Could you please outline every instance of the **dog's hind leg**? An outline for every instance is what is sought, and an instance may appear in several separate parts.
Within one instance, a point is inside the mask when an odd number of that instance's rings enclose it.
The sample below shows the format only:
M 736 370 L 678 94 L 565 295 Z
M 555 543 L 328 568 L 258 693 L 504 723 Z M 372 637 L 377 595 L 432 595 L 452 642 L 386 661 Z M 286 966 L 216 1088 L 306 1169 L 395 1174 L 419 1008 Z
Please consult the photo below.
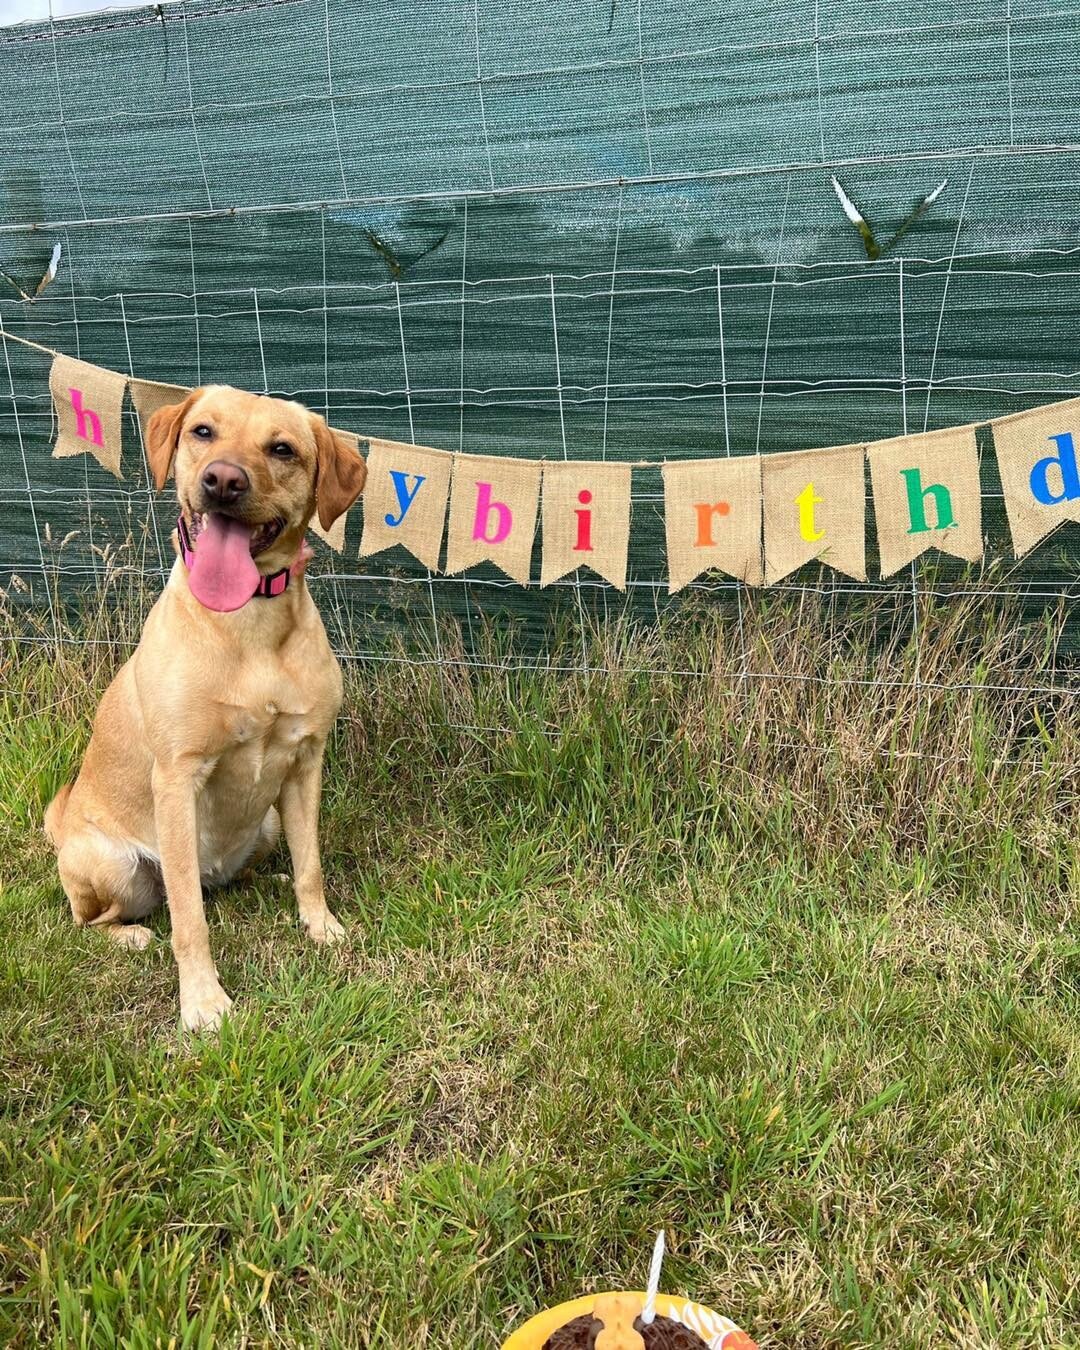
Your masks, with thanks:
M 160 875 L 155 867 L 132 847 L 114 839 L 95 829 L 87 829 L 66 837 L 58 853 L 58 866 L 62 884 L 70 904 L 75 925 L 99 928 L 109 937 L 132 950 L 143 950 L 153 938 L 150 930 L 134 921 L 145 916 L 162 901 L 163 891 Z

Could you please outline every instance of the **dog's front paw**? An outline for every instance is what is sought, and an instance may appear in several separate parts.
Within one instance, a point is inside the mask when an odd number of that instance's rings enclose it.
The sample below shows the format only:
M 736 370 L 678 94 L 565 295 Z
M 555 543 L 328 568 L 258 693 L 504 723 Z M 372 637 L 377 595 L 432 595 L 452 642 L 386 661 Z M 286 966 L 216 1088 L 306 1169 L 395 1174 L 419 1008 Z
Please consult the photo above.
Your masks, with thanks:
M 183 1025 L 188 1031 L 215 1030 L 220 1027 L 222 1017 L 232 1009 L 232 1001 L 214 977 L 189 989 L 181 988 L 181 1018 Z
M 147 927 L 133 923 L 129 924 L 119 925 L 120 931 L 117 935 L 118 942 L 128 950 L 133 952 L 145 950 L 153 940 L 153 933 Z
M 311 940 L 321 945 L 331 945 L 342 941 L 345 936 L 345 930 L 343 926 L 327 908 L 317 915 L 301 915 L 301 919 Z

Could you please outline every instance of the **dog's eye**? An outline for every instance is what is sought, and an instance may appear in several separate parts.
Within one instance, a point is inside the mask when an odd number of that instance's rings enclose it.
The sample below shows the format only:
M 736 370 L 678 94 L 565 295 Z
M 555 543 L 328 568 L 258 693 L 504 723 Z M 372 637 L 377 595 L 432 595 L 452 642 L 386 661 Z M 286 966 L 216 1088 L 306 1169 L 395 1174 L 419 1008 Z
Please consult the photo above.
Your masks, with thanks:
M 192 429 L 194 435 L 202 439 L 207 440 L 211 438 L 213 434 L 212 429 L 208 426 L 204 424 L 200 424 Z
M 288 460 L 295 457 L 295 453 L 290 445 L 284 442 L 276 442 L 270 448 L 270 454 L 274 457 L 283 460 Z

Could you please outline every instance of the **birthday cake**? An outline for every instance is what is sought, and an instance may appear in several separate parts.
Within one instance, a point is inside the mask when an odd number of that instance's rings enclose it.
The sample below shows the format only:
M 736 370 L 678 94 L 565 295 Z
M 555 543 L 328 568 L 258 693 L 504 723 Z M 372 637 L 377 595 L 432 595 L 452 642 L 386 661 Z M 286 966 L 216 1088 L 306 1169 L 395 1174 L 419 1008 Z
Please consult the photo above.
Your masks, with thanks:
M 758 1350 L 754 1341 L 732 1321 L 695 1302 L 662 1295 L 655 1297 L 651 1319 L 645 1310 L 646 1296 L 639 1293 L 616 1293 L 582 1298 L 544 1312 L 516 1331 L 504 1345 L 503 1350 Z
M 650 1270 L 649 1287 L 646 1293 L 614 1292 L 582 1297 L 544 1311 L 516 1330 L 503 1345 L 502 1350 L 758 1350 L 754 1341 L 730 1320 L 695 1302 L 661 1294 L 658 1288 L 664 1249 L 664 1232 L 658 1233 Z

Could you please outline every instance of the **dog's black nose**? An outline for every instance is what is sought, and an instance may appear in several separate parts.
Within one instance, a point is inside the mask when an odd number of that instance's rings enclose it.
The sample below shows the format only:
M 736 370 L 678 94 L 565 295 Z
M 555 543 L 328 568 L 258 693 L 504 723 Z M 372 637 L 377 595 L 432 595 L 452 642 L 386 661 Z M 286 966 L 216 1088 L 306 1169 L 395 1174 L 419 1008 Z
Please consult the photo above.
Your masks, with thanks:
M 250 484 L 247 474 L 240 466 L 223 461 L 215 461 L 206 467 L 202 475 L 201 484 L 207 498 L 223 504 L 233 504 L 245 493 L 249 490 Z

